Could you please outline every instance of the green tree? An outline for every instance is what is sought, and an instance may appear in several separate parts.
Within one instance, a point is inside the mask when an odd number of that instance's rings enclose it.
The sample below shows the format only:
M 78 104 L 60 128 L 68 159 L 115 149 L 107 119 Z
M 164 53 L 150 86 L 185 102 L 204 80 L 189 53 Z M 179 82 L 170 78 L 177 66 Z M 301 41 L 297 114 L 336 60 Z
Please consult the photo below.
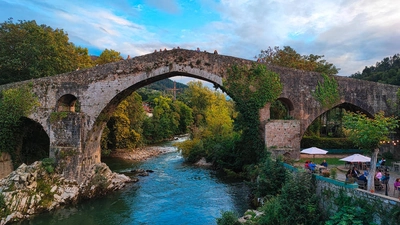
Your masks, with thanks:
M 142 125 L 145 119 L 145 113 L 142 106 L 141 96 L 135 92 L 134 92 L 120 103 L 113 114 L 108 122 L 106 127 L 103 132 L 101 141 L 102 145 L 102 149 L 106 154 L 106 150 L 125 149 L 132 149 L 140 146 L 143 144 L 142 129 Z
M 86 67 L 85 63 L 82 64 L 84 58 L 87 57 L 87 50 L 75 47 L 73 43 L 69 42 L 68 35 L 61 29 L 54 29 L 45 25 L 37 25 L 35 21 L 19 21 L 19 23 L 14 23 L 12 19 L 0 24 L 0 84 L 8 83 L 43 77 L 51 76 L 75 70 L 81 66 Z
M 193 120 L 192 109 L 184 103 L 180 101 L 173 101 L 172 105 L 173 109 L 173 110 L 179 117 L 179 123 L 178 130 L 178 134 L 184 134 L 188 133 L 189 129 L 189 127 L 193 124 Z
M 34 107 L 39 105 L 37 98 L 32 92 L 31 87 L 27 86 L 22 86 L 22 87 L 13 89 L 9 89 L 2 91 L 0 101 L 0 152 L 8 152 L 15 159 L 16 155 L 15 151 L 19 141 L 21 141 L 20 137 L 21 132 L 20 125 L 22 121 L 22 117 L 27 117 L 33 111 Z
M 77 66 L 80 69 L 88 68 L 93 67 L 94 63 L 92 59 L 90 57 L 88 53 L 88 49 L 77 46 L 76 48 L 75 46 L 75 52 L 77 55 L 77 57 L 75 58 Z
M 119 52 L 116 51 L 111 49 L 105 49 L 101 54 L 96 60 L 96 63 L 100 65 L 108 63 L 115 62 L 119 61 L 123 59 Z
M 260 131 L 259 110 L 265 106 L 269 102 L 275 101 L 281 93 L 282 89 L 282 86 L 279 75 L 268 70 L 265 65 L 259 64 L 254 64 L 250 67 L 240 67 L 235 65 L 228 69 L 228 78 L 224 82 L 224 89 L 235 101 L 235 107 L 239 114 L 235 121 L 236 129 L 241 131 L 241 140 L 237 144 L 235 148 L 238 155 L 235 156 L 237 160 L 234 166 L 234 170 L 242 170 L 243 165 L 256 163 L 265 153 L 265 145 L 262 137 Z
M 277 45 L 273 48 L 270 47 L 266 50 L 262 50 L 258 57 L 258 61 L 280 66 L 285 67 L 293 68 L 307 71 L 311 71 L 323 73 L 328 75 L 332 75 L 337 74 L 339 69 L 332 64 L 327 62 L 326 60 L 322 59 L 324 56 L 309 54 L 311 55 L 302 55 L 298 54 L 295 50 L 288 46 L 284 46 L 284 49 L 280 49 Z
M 398 120 L 393 117 L 385 117 L 383 112 L 380 112 L 374 115 L 374 118 L 370 118 L 363 114 L 359 113 L 345 112 L 343 119 L 343 125 L 348 131 L 348 138 L 361 149 L 368 150 L 372 154 L 371 161 L 371 165 L 370 172 L 368 178 L 368 190 L 374 190 L 374 177 L 376 169 L 375 165 L 377 161 L 377 156 L 379 152 L 379 147 L 381 142 L 387 140 L 390 132 L 394 129 L 398 127 Z
M 349 76 L 352 78 L 365 80 L 383 83 L 396 85 L 400 85 L 400 54 L 396 54 L 391 57 L 385 57 L 381 62 L 377 62 L 376 64 L 369 67 L 367 65 L 362 72 L 357 72 Z
M 185 92 L 181 98 L 193 107 L 193 113 L 197 119 L 197 122 L 191 128 L 191 140 L 188 140 L 177 145 L 185 159 L 190 162 L 195 162 L 203 157 L 217 165 L 223 167 L 228 163 L 235 160 L 235 155 L 232 151 L 236 136 L 233 130 L 233 105 L 232 101 L 227 101 L 226 96 L 222 93 L 213 91 L 206 87 L 200 82 L 191 82 L 188 89 Z
M 202 83 L 199 81 L 192 81 L 188 83 L 188 87 L 184 92 L 182 95 L 180 95 L 178 99 L 182 101 L 186 104 L 193 110 L 193 114 L 195 126 L 199 127 L 206 124 L 205 117 L 205 112 L 208 107 L 212 104 L 210 99 L 213 99 L 213 92 L 208 88 L 204 87 Z
M 312 179 L 311 175 L 305 172 L 299 172 L 289 178 L 282 187 L 281 194 L 270 199 L 262 208 L 264 215 L 259 220 L 257 224 L 280 224 L 284 225 L 297 224 L 320 224 L 321 218 L 318 207 L 318 198 L 316 194 L 315 183 Z
M 144 135 L 146 138 L 146 140 L 152 143 L 172 138 L 173 135 L 180 134 L 184 131 L 186 132 L 188 128 L 192 122 L 191 109 L 182 102 L 178 101 L 174 101 L 168 97 L 160 96 L 155 98 L 153 103 L 150 104 L 154 106 L 153 111 L 153 116 L 146 119 L 143 125 Z

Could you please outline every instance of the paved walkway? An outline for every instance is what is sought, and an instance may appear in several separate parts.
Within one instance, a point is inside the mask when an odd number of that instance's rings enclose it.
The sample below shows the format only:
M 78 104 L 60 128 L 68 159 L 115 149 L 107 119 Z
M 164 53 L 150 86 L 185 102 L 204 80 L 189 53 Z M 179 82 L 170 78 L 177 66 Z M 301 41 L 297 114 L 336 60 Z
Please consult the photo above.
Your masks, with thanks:
M 389 170 L 390 178 L 388 184 L 388 196 L 393 197 L 399 198 L 399 192 L 396 192 L 396 196 L 394 196 L 394 183 L 397 178 L 400 178 L 400 172 L 398 171 L 391 171 L 393 170 L 389 167 L 390 172 Z M 349 168 L 345 168 L 344 165 L 342 166 L 335 166 L 333 167 L 337 167 L 338 171 L 337 175 L 338 173 L 337 179 L 343 181 L 345 181 L 346 176 L 345 175 L 348 169 Z M 385 195 L 386 189 L 385 191 L 385 187 L 383 190 L 375 190 L 375 193 L 378 194 Z
M 400 201 L 400 196 L 399 192 L 396 192 L 396 196 L 394 196 L 394 183 L 397 178 L 400 178 L 400 171 L 392 171 L 391 167 L 389 167 L 390 171 L 390 178 L 388 184 L 388 196 L 398 198 L 399 198 Z M 337 177 L 336 179 L 341 181 L 345 181 L 346 177 L 345 175 L 349 168 L 345 168 L 345 166 L 343 165 L 335 165 L 331 166 L 328 166 L 329 169 L 335 168 L 339 169 L 337 171 Z M 382 190 L 375 190 L 375 192 L 376 194 L 385 195 L 386 190 L 384 189 Z M 304 165 L 296 162 L 295 165 L 296 166 L 302 167 Z

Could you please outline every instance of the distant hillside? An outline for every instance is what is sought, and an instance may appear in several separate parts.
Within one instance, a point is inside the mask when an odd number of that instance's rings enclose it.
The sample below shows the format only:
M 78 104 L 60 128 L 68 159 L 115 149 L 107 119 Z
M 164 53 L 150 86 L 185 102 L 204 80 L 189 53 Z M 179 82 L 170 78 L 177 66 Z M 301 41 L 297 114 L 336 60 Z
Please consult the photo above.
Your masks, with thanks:
M 377 62 L 376 65 L 364 68 L 362 72 L 357 72 L 349 77 L 359 79 L 389 84 L 396 85 L 400 85 L 400 54 L 396 54 L 392 57 L 388 57 L 384 58 L 381 62 Z
M 173 81 L 170 79 L 165 79 L 153 83 L 147 86 L 145 86 L 145 88 L 155 90 L 161 91 L 165 91 L 172 90 L 174 87 L 174 81 Z M 176 83 L 176 87 L 181 93 L 184 89 L 188 88 L 188 86 L 184 84 L 177 82 Z

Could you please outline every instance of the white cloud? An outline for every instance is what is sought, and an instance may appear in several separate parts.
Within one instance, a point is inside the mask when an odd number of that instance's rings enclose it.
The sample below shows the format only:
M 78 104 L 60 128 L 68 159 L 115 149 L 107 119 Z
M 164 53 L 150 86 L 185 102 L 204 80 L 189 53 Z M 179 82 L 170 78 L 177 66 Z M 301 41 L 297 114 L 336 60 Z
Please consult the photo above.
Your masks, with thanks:
M 37 1 L 20 1 L 0 0 L 0 13 L 3 20 L 18 15 L 15 19 L 37 20 L 39 24 L 45 24 L 55 28 L 61 28 L 68 32 L 71 41 L 78 45 L 100 49 L 111 48 L 120 52 L 124 55 L 140 55 L 152 52 L 156 49 L 178 47 L 192 49 L 199 48 L 212 52 L 215 48 L 221 54 L 249 59 L 268 47 L 289 45 L 301 54 L 312 54 L 325 55 L 325 59 L 341 68 L 340 75 L 349 75 L 389 56 L 399 53 L 400 45 L 400 12 L 400 1 L 384 0 L 371 1 L 367 0 L 350 1 L 346 0 L 326 0 L 322 1 L 306 0 L 301 1 L 287 0 L 208 0 L 194 1 L 172 0 L 146 0 L 139 4 L 124 0 L 116 2 L 64 0 L 47 2 Z M 180 28 L 180 23 L 159 25 L 162 21 L 158 21 L 157 12 L 163 13 L 163 20 L 170 16 L 176 21 L 186 22 L 187 18 L 182 16 L 186 9 L 193 13 L 196 26 Z
M 246 57 L 250 54 L 256 55 L 261 49 L 265 49 L 269 46 L 280 46 L 289 45 L 301 54 L 314 54 L 325 55 L 325 59 L 341 69 L 340 74 L 347 76 L 371 64 L 371 59 L 375 62 L 399 52 L 400 46 L 400 32 L 398 28 L 400 24 L 400 15 L 397 11 L 400 7 L 400 1 L 383 0 L 379 1 L 343 1 L 331 0 L 319 1 L 303 0 L 300 5 L 298 1 L 284 1 L 246 0 L 236 1 L 222 0 L 220 10 L 223 22 L 226 28 L 224 31 L 231 34 L 229 52 L 233 52 L 241 57 Z

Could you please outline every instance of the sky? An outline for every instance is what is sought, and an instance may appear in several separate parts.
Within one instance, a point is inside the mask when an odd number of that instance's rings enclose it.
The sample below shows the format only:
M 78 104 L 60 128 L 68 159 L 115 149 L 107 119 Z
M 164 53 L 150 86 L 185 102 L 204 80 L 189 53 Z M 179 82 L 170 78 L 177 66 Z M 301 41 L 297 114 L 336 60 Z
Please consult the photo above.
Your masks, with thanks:
M 78 46 L 89 48 L 89 55 L 100 55 L 105 48 L 119 51 L 124 58 L 128 55 L 132 57 L 152 53 L 156 49 L 171 49 L 178 46 L 182 48 L 212 52 L 216 50 L 221 54 L 252 60 L 263 50 L 276 46 L 290 46 L 302 55 L 323 55 L 325 60 L 340 68 L 338 76 L 349 76 L 364 68 L 400 52 L 400 0 L 243 0 L 0 0 L 0 23 L 12 18 L 15 23 L 19 20 L 34 20 L 39 24 L 61 29 L 68 33 L 69 40 Z

